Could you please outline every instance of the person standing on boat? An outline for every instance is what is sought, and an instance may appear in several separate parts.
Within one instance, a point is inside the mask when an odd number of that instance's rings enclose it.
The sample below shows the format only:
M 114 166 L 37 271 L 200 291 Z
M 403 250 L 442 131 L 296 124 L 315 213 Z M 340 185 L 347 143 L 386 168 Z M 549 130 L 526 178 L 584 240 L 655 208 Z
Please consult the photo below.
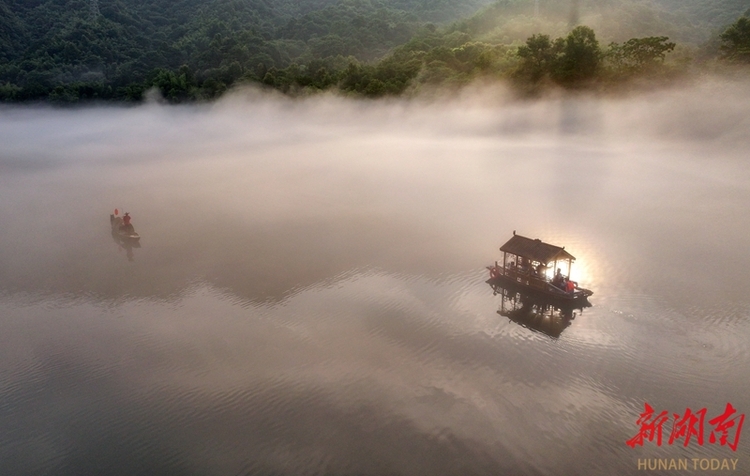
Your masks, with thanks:
M 528 274 L 530 270 L 530 264 L 526 258 L 522 257 L 520 257 L 519 264 L 519 271 L 524 274 Z
M 131 222 L 131 217 L 128 212 L 126 212 L 123 217 L 123 224 L 121 228 L 121 229 L 126 230 L 132 231 L 133 227 L 130 222 Z
M 561 272 L 561 268 L 558 268 L 556 273 L 552 281 L 552 284 L 559 287 L 563 287 L 564 282 L 563 284 L 564 277 Z

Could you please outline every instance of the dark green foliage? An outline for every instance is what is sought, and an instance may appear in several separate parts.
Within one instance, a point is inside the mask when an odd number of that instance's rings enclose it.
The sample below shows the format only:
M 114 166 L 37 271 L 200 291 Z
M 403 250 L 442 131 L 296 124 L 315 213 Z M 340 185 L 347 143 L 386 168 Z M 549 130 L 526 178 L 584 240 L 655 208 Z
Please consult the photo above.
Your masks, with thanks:
M 163 69 L 155 69 L 149 75 L 144 84 L 145 87 L 154 87 L 158 88 L 164 98 L 169 101 L 176 102 L 187 99 L 191 97 L 190 92 L 193 86 L 192 81 L 188 81 L 188 75 L 184 72 L 181 74 L 171 71 Z
M 722 43 L 720 47 L 722 58 L 733 62 L 750 63 L 750 18 L 743 16 L 723 32 L 720 37 Z
M 385 95 L 397 95 L 404 91 L 412 79 L 416 77 L 421 68 L 421 61 L 406 55 L 394 55 L 380 62 L 375 66 L 360 65 L 350 64 L 342 76 L 340 87 L 343 91 L 357 92 L 369 97 L 377 97 Z
M 591 28 L 584 26 L 578 26 L 565 38 L 560 50 L 553 73 L 553 78 L 563 85 L 577 85 L 594 79 L 598 72 L 601 59 L 601 53 L 599 49 L 599 45 L 594 32 Z
M 671 21 L 683 17 L 690 21 L 691 25 L 702 26 L 705 32 L 707 33 L 714 29 L 722 28 L 734 21 L 746 11 L 748 10 L 749 5 L 747 0 L 654 0 L 654 3 L 669 14 L 664 18 Z
M 14 84 L 8 83 L 0 83 L 0 102 L 12 102 L 20 100 L 20 96 L 22 89 Z
M 548 35 L 534 35 L 527 39 L 526 44 L 518 47 L 517 54 L 521 61 L 513 75 L 517 85 L 528 91 L 536 91 L 545 80 L 567 88 L 574 88 L 603 82 L 611 86 L 637 78 L 666 78 L 676 72 L 665 65 L 666 54 L 673 51 L 676 45 L 665 36 L 655 37 L 633 38 L 621 44 L 611 43 L 605 52 L 601 51 L 593 30 L 584 26 L 578 26 L 566 37 L 551 41 Z
M 584 26 L 577 26 L 564 38 L 558 38 L 553 43 L 547 35 L 535 35 L 529 38 L 524 46 L 518 48 L 517 54 L 521 59 L 521 63 L 515 74 L 516 79 L 521 82 L 527 82 L 533 85 L 548 77 L 560 85 L 568 87 L 577 87 L 594 80 L 599 72 L 602 55 L 594 32 L 591 28 Z
M 517 51 L 517 55 L 521 58 L 522 62 L 516 74 L 516 76 L 532 83 L 537 83 L 547 76 L 554 70 L 561 45 L 559 41 L 555 46 L 548 35 L 537 34 L 529 38 L 525 45 L 520 46 Z
M 327 66 L 309 71 L 305 65 L 317 59 L 353 56 L 358 61 L 373 61 L 409 39 L 424 21 L 447 20 L 470 12 L 490 0 L 470 0 L 431 2 L 416 0 L 202 0 L 111 0 L 100 2 L 97 13 L 88 0 L 0 0 L 0 101 L 14 101 L 47 99 L 63 102 L 86 98 L 131 100 L 153 87 L 158 88 L 165 99 L 172 101 L 212 98 L 239 81 L 263 81 L 273 68 L 267 82 L 289 91 L 297 87 L 328 88 L 342 76 Z M 372 87 L 371 92 L 403 90 L 400 80 L 383 81 L 384 87 Z M 293 64 L 301 65 L 295 74 Z M 183 65 L 188 69 L 178 72 Z
M 607 61 L 611 69 L 615 74 L 624 75 L 628 75 L 641 74 L 658 71 L 663 64 L 666 54 L 674 49 L 676 44 L 668 41 L 667 37 L 663 36 L 661 37 L 633 38 L 622 44 L 614 43 L 610 44 L 605 55 Z
M 91 10 L 89 0 L 0 0 L 0 101 L 46 100 L 62 103 L 90 100 L 138 101 L 155 89 L 165 101 L 176 102 L 213 99 L 238 83 L 256 83 L 293 95 L 335 88 L 347 94 L 377 97 L 418 90 L 422 86 L 459 86 L 479 78 L 512 78 L 524 88 L 536 89 L 550 82 L 570 89 L 646 76 L 665 71 L 665 55 L 676 47 L 664 34 L 693 38 L 704 23 L 713 25 L 727 16 L 704 0 L 578 0 L 580 19 L 593 18 L 603 38 L 619 40 L 602 53 L 592 27 L 579 26 L 567 33 L 571 2 L 555 0 L 498 0 L 473 16 L 444 27 L 428 22 L 454 20 L 487 4 L 490 0 L 193 0 L 110 0 L 99 3 L 99 11 Z M 745 23 L 738 22 L 721 35 L 723 56 L 732 61 L 747 61 L 747 43 L 743 43 Z M 733 12 L 744 0 L 715 0 Z M 550 32 L 562 37 L 553 41 Z
M 313 57 L 322 58 L 339 55 L 347 56 L 351 55 L 363 60 L 371 60 L 382 56 L 392 48 L 407 41 L 414 32 L 418 23 L 418 17 L 408 12 L 385 8 L 379 8 L 368 2 L 339 2 L 322 9 L 311 12 L 299 18 L 293 18 L 278 31 L 277 37 L 281 39 L 296 40 L 307 44 Z

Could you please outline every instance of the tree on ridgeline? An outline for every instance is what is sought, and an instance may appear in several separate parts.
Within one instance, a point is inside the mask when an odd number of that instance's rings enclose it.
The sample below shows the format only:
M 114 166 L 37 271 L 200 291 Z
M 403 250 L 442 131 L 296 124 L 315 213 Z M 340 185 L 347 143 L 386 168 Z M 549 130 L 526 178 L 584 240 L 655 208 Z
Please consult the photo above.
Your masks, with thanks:
M 676 44 L 668 41 L 668 36 L 659 37 L 633 38 L 621 44 L 615 43 L 610 44 L 605 55 L 606 60 L 611 72 L 621 77 L 658 72 L 663 67 L 666 53 L 674 50 Z
M 599 71 L 602 55 L 594 32 L 591 28 L 584 26 L 578 26 L 571 31 L 567 37 L 551 41 L 549 36 L 540 34 L 528 38 L 526 44 L 519 47 L 516 54 L 522 60 L 513 77 L 521 83 L 527 83 L 533 89 L 540 81 L 547 78 L 564 87 L 577 87 L 595 80 Z
M 553 43 L 548 35 L 540 34 L 536 34 L 527 39 L 526 44 L 518 47 L 517 55 L 522 61 L 517 72 L 517 77 L 522 78 L 534 84 L 539 82 L 550 74 L 553 69 L 563 42 L 559 39 Z
M 720 49 L 722 58 L 731 62 L 742 63 L 750 63 L 750 18 L 743 16 L 730 26 L 720 35 L 721 43 Z
M 591 28 L 584 26 L 578 26 L 571 31 L 569 35 L 565 38 L 553 72 L 553 78 L 559 83 L 566 86 L 576 86 L 595 79 L 599 70 L 602 55 L 594 32 Z

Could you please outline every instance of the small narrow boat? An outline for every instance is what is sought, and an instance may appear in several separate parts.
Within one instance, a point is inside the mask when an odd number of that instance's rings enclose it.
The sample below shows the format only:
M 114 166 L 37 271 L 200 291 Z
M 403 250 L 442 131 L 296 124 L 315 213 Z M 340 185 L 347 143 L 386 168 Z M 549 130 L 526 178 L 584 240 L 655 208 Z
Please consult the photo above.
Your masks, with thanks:
M 110 220 L 112 231 L 113 236 L 121 240 L 126 241 L 136 241 L 140 239 L 140 235 L 135 231 L 132 224 L 125 225 L 122 218 L 113 214 L 110 214 Z
M 546 298 L 555 302 L 571 304 L 583 300 L 592 295 L 593 291 L 578 286 L 578 283 L 570 279 L 570 271 L 575 258 L 562 247 L 549 244 L 537 239 L 533 239 L 518 235 L 513 231 L 513 237 L 500 248 L 503 253 L 502 261 L 487 267 L 490 273 L 489 284 L 499 284 L 507 288 Z M 551 270 L 558 270 L 553 276 L 547 271 Z M 563 267 L 567 272 L 562 272 Z

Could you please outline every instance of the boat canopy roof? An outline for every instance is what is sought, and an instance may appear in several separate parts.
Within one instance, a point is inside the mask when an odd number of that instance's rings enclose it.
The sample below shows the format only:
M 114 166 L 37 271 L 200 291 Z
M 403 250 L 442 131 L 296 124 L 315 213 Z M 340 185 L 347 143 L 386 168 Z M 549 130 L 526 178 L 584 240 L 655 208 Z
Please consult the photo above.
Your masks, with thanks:
M 556 260 L 576 260 L 571 254 L 564 250 L 564 247 L 560 247 L 543 242 L 538 239 L 532 239 L 519 235 L 515 235 L 500 248 L 501 251 L 509 253 L 541 263 L 546 264 Z

